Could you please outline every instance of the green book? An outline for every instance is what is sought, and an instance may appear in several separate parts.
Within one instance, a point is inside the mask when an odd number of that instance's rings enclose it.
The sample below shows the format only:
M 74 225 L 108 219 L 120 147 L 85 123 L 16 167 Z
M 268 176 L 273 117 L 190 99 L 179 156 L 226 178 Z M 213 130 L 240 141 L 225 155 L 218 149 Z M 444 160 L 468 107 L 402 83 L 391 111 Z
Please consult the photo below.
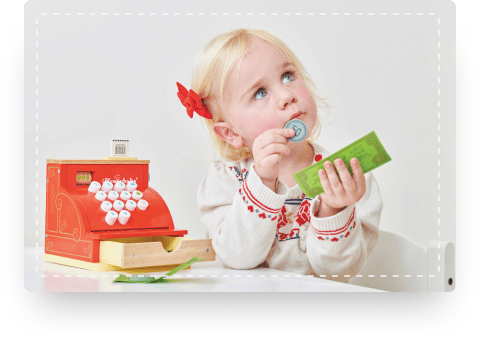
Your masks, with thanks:
M 366 173 L 390 161 L 390 157 L 376 135 L 374 131 L 361 138 L 337 152 L 322 160 L 294 174 L 293 177 L 307 196 L 312 198 L 324 192 L 318 173 L 319 169 L 324 169 L 324 164 L 327 160 L 333 163 L 336 158 L 342 159 L 351 175 L 353 173 L 350 164 L 352 158 L 358 159 L 364 173 Z M 338 171 L 335 169 L 338 176 Z

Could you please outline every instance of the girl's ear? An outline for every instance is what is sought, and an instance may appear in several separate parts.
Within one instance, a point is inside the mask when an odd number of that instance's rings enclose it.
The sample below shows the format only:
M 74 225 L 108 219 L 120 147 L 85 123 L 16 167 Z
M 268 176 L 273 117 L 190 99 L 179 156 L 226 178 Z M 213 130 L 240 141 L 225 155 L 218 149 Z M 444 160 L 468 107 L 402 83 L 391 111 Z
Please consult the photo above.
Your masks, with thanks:
M 216 135 L 223 140 L 230 144 L 236 148 L 241 148 L 243 145 L 243 138 L 237 134 L 230 128 L 228 123 L 224 122 L 218 122 L 213 125 L 213 129 Z

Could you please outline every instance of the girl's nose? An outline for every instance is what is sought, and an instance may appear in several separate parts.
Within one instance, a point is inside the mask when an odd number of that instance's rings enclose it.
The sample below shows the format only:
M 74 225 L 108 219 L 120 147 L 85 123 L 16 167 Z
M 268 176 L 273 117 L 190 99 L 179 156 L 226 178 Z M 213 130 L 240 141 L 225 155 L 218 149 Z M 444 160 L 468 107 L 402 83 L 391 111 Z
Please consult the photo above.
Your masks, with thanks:
M 279 95 L 279 105 L 281 109 L 285 109 L 288 105 L 292 103 L 296 103 L 298 99 L 297 98 L 296 94 L 293 90 L 286 87 L 282 87 L 280 90 Z

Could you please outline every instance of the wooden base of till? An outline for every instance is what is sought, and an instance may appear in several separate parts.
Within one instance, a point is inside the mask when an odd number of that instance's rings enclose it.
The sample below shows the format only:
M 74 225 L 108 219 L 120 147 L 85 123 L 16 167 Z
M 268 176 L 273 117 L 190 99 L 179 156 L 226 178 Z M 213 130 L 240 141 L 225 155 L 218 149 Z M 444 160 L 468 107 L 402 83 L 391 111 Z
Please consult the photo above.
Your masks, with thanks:
M 44 254 L 43 257 L 44 261 L 88 270 L 100 272 L 115 271 L 130 274 L 138 274 L 154 272 L 167 272 L 172 270 L 176 267 L 182 263 L 174 265 L 161 266 L 138 268 L 134 268 L 128 269 L 117 266 L 99 262 L 100 263 L 94 263 L 73 259 L 63 257 L 49 254 Z M 184 268 L 187 269 L 191 269 L 190 265 L 189 267 Z

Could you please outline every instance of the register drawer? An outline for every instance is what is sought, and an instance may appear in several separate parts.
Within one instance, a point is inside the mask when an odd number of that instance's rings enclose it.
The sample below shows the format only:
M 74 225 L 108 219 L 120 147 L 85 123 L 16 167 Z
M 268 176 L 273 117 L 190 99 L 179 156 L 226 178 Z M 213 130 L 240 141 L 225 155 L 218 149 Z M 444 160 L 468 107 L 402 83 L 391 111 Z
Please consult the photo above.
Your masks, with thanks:
M 215 255 L 211 239 L 197 239 L 195 240 L 182 237 L 158 236 L 152 236 L 150 237 L 122 238 L 100 241 L 100 262 L 118 266 L 122 268 L 136 268 L 158 266 L 164 266 L 181 264 L 196 256 L 206 261 L 215 261 Z

